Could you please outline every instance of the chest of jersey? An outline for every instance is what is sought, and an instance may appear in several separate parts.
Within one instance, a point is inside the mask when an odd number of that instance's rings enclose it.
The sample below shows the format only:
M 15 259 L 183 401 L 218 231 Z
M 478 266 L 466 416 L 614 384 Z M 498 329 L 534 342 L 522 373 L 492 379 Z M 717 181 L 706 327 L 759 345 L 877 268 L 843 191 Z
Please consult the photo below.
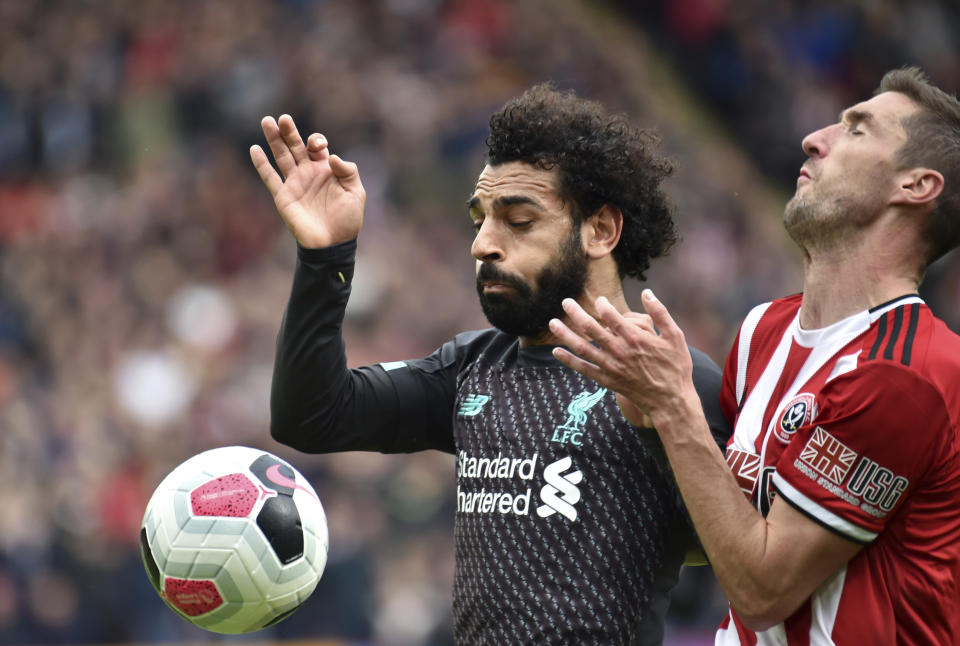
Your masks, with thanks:
M 462 513 L 498 513 L 547 518 L 557 513 L 571 523 L 581 520 L 582 510 L 605 497 L 656 487 L 656 496 L 665 491 L 665 464 L 656 436 L 644 437 L 622 417 L 612 392 L 570 370 L 559 367 L 521 366 L 506 368 L 478 361 L 460 376 L 454 414 L 458 489 L 458 511 Z
M 590 631 L 605 635 L 603 643 L 624 643 L 637 628 L 652 597 L 659 595 L 653 579 L 664 564 L 664 554 L 679 517 L 679 500 L 655 433 L 634 428 L 622 417 L 612 392 L 560 366 L 506 366 L 479 360 L 459 375 L 454 413 L 457 487 L 455 609 L 457 631 L 466 643 L 570 643 L 571 636 Z M 551 627 L 535 638 L 521 634 L 533 625 Z M 496 625 L 489 623 L 491 617 L 501 618 Z
M 748 387 L 738 412 L 731 441 L 727 448 L 726 459 L 742 490 L 765 515 L 775 494 L 770 484 L 778 462 L 800 428 L 814 420 L 818 412 L 818 395 L 827 381 L 856 367 L 860 351 L 859 345 L 845 338 L 823 347 L 811 348 L 802 346 L 788 336 L 783 338 L 765 365 L 759 367 L 751 366 L 758 374 L 748 376 Z M 825 458 L 832 456 L 828 446 L 824 451 Z M 842 454 L 838 454 L 835 459 L 842 460 Z

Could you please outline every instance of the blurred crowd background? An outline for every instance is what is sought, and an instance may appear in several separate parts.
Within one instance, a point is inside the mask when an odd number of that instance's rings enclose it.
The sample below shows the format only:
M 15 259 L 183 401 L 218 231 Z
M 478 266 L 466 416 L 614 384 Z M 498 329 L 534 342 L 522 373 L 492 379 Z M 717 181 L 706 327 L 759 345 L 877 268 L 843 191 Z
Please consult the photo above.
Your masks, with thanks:
M 242 443 L 277 452 L 310 476 L 326 507 L 332 536 L 328 571 L 304 609 L 254 639 L 325 639 L 392 646 L 451 644 L 453 457 L 444 454 L 307 456 L 290 452 L 269 439 L 268 397 L 274 342 L 289 287 L 296 250 L 247 158 L 262 116 L 291 113 L 305 132 L 324 131 L 334 151 L 358 163 L 369 196 L 346 332 L 352 365 L 424 356 L 460 330 L 487 326 L 476 302 L 465 200 L 482 165 L 489 113 L 536 81 L 552 80 L 658 131 L 677 169 L 668 185 L 684 240 L 668 258 L 655 262 L 649 281 L 697 345 L 722 364 L 741 318 L 753 304 L 799 290 L 798 258 L 779 223 L 803 158 L 799 142 L 807 132 L 834 121 L 841 108 L 868 97 L 886 69 L 917 63 L 948 91 L 960 90 L 960 16 L 953 0 L 668 0 L 631 2 L 558 0 L 0 0 L 0 643 L 218 641 L 174 615 L 158 600 L 143 571 L 136 541 L 144 505 L 164 474 L 192 454 L 217 446 Z M 687 569 L 674 596 L 667 644 L 706 644 L 724 609 L 723 597 L 706 569 Z M 960 330 L 960 260 L 953 253 L 931 269 L 922 292 L 941 317 Z M 629 285 L 628 295 L 636 304 L 640 285 Z

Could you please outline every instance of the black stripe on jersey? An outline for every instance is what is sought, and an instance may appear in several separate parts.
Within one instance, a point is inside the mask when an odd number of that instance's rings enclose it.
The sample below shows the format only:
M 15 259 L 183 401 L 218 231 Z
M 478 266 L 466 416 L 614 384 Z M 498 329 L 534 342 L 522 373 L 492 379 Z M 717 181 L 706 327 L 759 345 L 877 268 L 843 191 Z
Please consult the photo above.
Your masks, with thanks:
M 904 314 L 904 306 L 899 306 L 893 310 L 894 317 L 893 326 L 890 336 L 883 355 L 885 359 L 892 361 L 895 344 L 897 343 L 900 330 L 902 326 Z
M 878 321 L 878 326 L 877 337 L 868 356 L 868 360 L 872 360 L 875 359 L 877 354 L 886 334 L 886 322 L 887 316 L 885 313 Z
M 882 309 L 886 308 L 896 302 L 900 300 L 909 298 L 918 297 L 918 293 L 911 293 L 896 297 L 889 300 L 873 307 L 867 311 L 871 314 Z
M 919 304 L 914 303 L 909 306 L 911 310 L 908 326 L 905 338 L 901 361 L 905 365 L 910 366 L 912 348 L 912 344 L 915 336 L 918 323 L 920 308 Z
M 773 485 L 774 489 L 777 491 L 778 497 L 784 500 L 794 508 L 805 516 L 836 535 L 843 537 L 845 539 L 860 545 L 869 545 L 873 540 L 864 541 L 853 537 L 841 531 L 841 530 L 826 523 L 797 504 L 784 495 Z

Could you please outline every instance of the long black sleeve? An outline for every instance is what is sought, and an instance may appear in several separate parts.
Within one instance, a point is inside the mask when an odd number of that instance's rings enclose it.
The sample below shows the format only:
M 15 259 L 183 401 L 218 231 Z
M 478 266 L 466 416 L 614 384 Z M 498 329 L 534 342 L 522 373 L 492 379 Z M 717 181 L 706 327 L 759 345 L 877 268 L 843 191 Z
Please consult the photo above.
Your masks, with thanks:
M 709 356 L 696 348 L 690 347 L 693 366 L 693 380 L 700 398 L 706 420 L 713 436 L 721 452 L 725 452 L 727 443 L 732 433 L 732 427 L 723 413 L 720 403 L 720 394 L 722 382 L 721 370 Z
M 354 270 L 356 240 L 321 249 L 298 248 L 298 259 L 291 293 L 277 339 L 271 396 L 271 435 L 278 441 L 305 452 L 320 453 L 353 450 L 407 452 L 433 448 L 453 452 L 453 440 L 451 422 L 455 386 L 452 362 L 441 362 L 439 350 L 433 357 L 417 361 L 429 369 L 397 371 L 399 379 L 393 378 L 381 365 L 348 370 L 341 330 Z

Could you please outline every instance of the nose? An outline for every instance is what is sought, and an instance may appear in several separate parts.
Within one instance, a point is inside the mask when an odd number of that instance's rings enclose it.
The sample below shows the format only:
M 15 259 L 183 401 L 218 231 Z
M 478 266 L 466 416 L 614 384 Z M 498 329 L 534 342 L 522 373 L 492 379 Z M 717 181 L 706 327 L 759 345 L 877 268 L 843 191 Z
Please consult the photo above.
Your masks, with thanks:
M 804 152 L 810 157 L 824 157 L 830 149 L 830 140 L 832 131 L 840 125 L 833 123 L 832 125 L 822 128 L 807 135 L 802 141 L 801 145 Z
M 503 259 L 503 250 L 498 240 L 495 229 L 495 223 L 492 218 L 486 218 L 481 224 L 471 247 L 471 254 L 476 260 L 483 261 L 494 261 Z

